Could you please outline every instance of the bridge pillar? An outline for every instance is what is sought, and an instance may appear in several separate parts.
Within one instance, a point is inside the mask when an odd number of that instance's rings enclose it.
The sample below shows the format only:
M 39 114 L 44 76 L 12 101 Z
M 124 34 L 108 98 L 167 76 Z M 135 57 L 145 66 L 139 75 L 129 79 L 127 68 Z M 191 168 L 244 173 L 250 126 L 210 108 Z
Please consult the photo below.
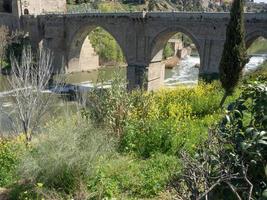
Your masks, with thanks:
M 164 83 L 165 71 L 165 64 L 161 61 L 156 61 L 158 62 L 153 62 L 149 64 L 148 73 L 148 88 L 147 88 L 149 91 L 154 90 L 156 90 L 162 87 Z
M 127 70 L 128 89 L 131 91 L 131 90 L 138 89 L 142 88 L 149 91 L 159 89 L 163 84 L 165 73 L 165 65 L 161 62 L 153 62 L 155 63 L 150 63 L 148 67 L 144 65 L 143 66 L 137 65 L 128 65 Z
M 143 88 L 146 89 L 147 87 L 147 73 L 148 71 L 147 66 L 143 65 L 139 65 L 130 64 L 127 68 L 127 72 L 128 90 L 132 91 L 131 90 Z
M 219 74 L 219 66 L 223 50 L 225 40 L 216 39 L 206 39 L 201 41 L 201 48 L 200 52 L 201 62 L 200 66 L 199 76 L 205 79 L 210 79 L 217 78 Z

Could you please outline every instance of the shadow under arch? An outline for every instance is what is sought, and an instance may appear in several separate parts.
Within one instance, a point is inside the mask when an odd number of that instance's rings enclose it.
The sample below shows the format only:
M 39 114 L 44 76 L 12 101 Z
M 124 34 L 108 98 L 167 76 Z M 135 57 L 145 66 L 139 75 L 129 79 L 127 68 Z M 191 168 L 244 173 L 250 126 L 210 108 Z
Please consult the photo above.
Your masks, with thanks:
M 263 37 L 267 39 L 267 31 L 259 30 L 257 31 L 252 32 L 248 34 L 247 34 L 245 38 L 246 46 L 247 49 L 252 45 L 254 41 L 260 37 Z
M 202 60 L 202 58 L 201 60 L 202 54 L 200 49 L 200 45 L 195 36 L 189 31 L 184 28 L 179 26 L 175 26 L 175 27 L 168 28 L 158 33 L 154 38 L 150 46 L 150 54 L 149 63 L 154 62 L 161 61 L 163 57 L 163 51 L 164 47 L 170 38 L 177 33 L 181 33 L 189 37 L 195 45 L 199 54 L 200 58 L 200 64 Z
M 107 27 L 97 24 L 85 24 L 87 25 L 83 25 L 76 29 L 76 30 L 73 35 L 69 40 L 67 48 L 67 58 L 66 67 L 67 67 L 66 71 L 69 72 L 80 71 L 93 70 L 95 69 L 90 69 L 90 68 L 83 70 L 85 64 L 91 61 L 89 58 L 85 58 L 83 57 L 84 55 L 83 50 L 88 47 L 89 43 L 91 46 L 91 43 L 88 37 L 91 32 L 97 28 L 100 28 L 109 33 L 116 42 L 120 48 L 124 57 L 126 62 L 127 62 L 127 58 L 125 52 L 124 46 L 121 43 L 112 32 Z

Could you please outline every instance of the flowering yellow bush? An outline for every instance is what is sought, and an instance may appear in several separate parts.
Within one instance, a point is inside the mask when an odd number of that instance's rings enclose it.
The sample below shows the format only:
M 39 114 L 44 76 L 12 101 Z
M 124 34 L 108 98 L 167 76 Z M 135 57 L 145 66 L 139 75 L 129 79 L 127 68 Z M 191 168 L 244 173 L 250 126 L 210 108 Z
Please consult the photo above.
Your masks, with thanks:
M 22 134 L 18 136 L 13 138 L 1 138 L 0 136 L 0 187 L 10 184 L 14 181 L 16 177 L 15 172 L 16 167 L 18 163 L 20 155 L 21 155 L 25 147 L 25 138 Z
M 133 104 L 128 115 L 124 136 L 121 143 L 121 148 L 125 151 L 132 151 L 143 157 L 149 157 L 153 154 L 158 152 L 163 153 L 175 153 L 183 148 L 185 148 L 190 151 L 206 136 L 207 130 L 208 127 L 215 122 L 213 116 L 216 118 L 216 113 L 220 112 L 219 104 L 222 92 L 219 88 L 217 83 L 208 84 L 204 83 L 200 83 L 198 86 L 190 88 L 182 86 L 172 89 L 162 89 L 156 92 L 145 93 L 137 92 L 133 93 Z

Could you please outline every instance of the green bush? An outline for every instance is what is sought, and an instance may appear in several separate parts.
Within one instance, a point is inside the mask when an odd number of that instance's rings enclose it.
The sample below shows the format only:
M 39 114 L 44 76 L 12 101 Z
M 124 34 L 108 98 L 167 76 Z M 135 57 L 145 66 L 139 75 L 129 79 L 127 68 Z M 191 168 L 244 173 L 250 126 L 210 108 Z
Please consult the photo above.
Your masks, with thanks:
M 158 152 L 162 153 L 175 154 L 184 149 L 185 149 L 191 152 L 206 135 L 208 127 L 215 123 L 218 118 L 218 114 L 220 111 L 218 102 L 222 94 L 216 83 L 210 84 L 201 84 L 194 88 L 186 88 L 180 87 L 170 90 L 166 89 L 153 93 L 147 93 L 143 94 L 138 92 L 132 95 L 132 105 L 125 123 L 125 130 L 121 142 L 120 150 L 124 152 L 133 152 L 139 156 L 146 158 Z
M 106 62 L 115 62 L 120 63 L 124 62 L 124 57 L 120 47 L 116 41 L 108 32 L 103 29 L 99 27 L 98 27 L 89 34 L 89 38 L 92 45 L 99 56 L 101 61 Z
M 267 166 L 267 122 L 266 118 L 267 112 L 266 102 L 267 102 L 266 83 L 256 83 L 245 86 L 239 98 L 238 98 L 228 106 L 226 114 L 217 127 L 211 130 L 209 136 L 202 145 L 198 145 L 196 153 L 193 156 L 183 152 L 181 157 L 183 165 L 183 169 L 177 181 L 177 190 L 183 199 L 201 199 L 207 197 L 213 199 L 266 199 L 267 185 L 267 176 L 266 172 Z
M 16 169 L 18 165 L 21 154 L 22 155 L 24 147 L 24 143 L 22 137 L 12 138 L 8 139 L 2 138 L 0 136 L 0 187 L 1 187 L 12 184 L 17 178 L 16 173 Z
M 267 61 L 265 61 L 257 70 L 244 76 L 243 79 L 243 83 L 248 83 L 252 81 L 265 82 L 267 81 Z
M 93 128 L 88 121 L 76 116 L 69 119 L 59 120 L 55 120 L 48 124 L 43 134 L 42 134 L 32 142 L 32 150 L 21 159 L 21 163 L 19 167 L 19 173 L 21 178 L 33 180 L 36 183 L 43 183 L 45 187 L 57 190 L 58 192 L 71 193 L 78 189 L 81 183 L 82 184 L 85 177 L 90 177 L 94 171 L 95 163 L 99 157 L 104 155 L 107 153 L 112 151 L 111 141 L 106 136 L 106 131 Z
M 116 158 L 113 158 L 103 163 L 98 167 L 96 175 L 94 180 L 88 182 L 88 186 L 92 192 L 95 191 L 95 199 L 112 198 L 119 198 L 126 199 L 126 197 L 137 198 L 143 198 L 152 197 L 156 195 L 164 189 L 170 180 L 174 172 L 179 169 L 178 167 L 179 165 L 176 156 L 169 156 L 161 154 L 153 155 L 149 160 L 141 160 L 137 159 L 127 156 L 120 156 Z
M 165 59 L 170 57 L 174 56 L 174 51 L 170 43 L 167 43 L 165 47 L 164 48 L 163 52 L 163 56 Z

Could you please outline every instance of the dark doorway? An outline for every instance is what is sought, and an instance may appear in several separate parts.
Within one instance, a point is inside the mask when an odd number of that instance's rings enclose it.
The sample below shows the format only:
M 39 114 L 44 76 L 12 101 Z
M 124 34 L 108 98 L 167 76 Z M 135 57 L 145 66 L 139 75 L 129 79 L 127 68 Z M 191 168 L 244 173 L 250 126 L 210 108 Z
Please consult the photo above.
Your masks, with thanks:
M 24 15 L 29 15 L 29 10 L 28 9 L 24 9 Z

